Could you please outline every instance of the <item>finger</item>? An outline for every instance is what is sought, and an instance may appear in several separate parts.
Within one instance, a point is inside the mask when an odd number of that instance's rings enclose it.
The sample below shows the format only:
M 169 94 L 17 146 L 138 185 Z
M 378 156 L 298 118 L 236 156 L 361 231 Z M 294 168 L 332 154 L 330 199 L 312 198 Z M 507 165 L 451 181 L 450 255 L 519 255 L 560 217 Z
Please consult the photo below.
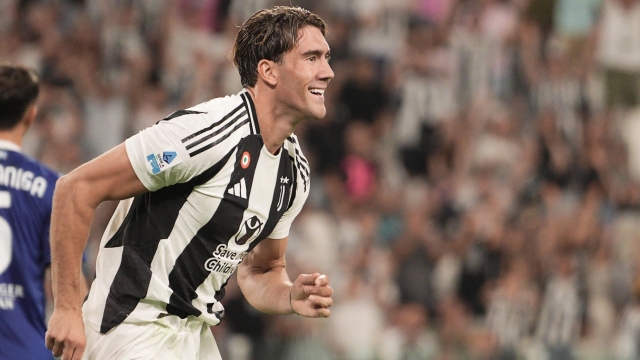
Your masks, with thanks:
M 45 337 L 45 341 L 46 347 L 50 350 L 52 350 L 54 345 L 54 338 L 47 332 Z
M 325 297 L 313 295 L 308 297 L 308 299 L 314 308 L 327 308 L 333 305 L 333 299 L 329 297 Z
M 66 344 L 69 346 L 65 346 L 63 352 L 63 354 L 61 360 L 67 360 L 80 359 L 76 357 L 74 357 L 74 353 L 78 351 L 76 351 L 77 347 L 76 346 L 71 344 Z
M 325 309 L 329 310 L 328 309 L 320 305 L 315 306 L 311 304 L 307 303 L 304 307 L 300 306 L 301 310 L 300 308 L 297 314 L 304 317 L 313 318 L 326 317 L 327 314 L 331 314 L 324 311 Z
M 333 294 L 333 289 L 329 286 L 322 286 L 318 287 L 314 286 L 305 286 L 304 289 L 305 293 L 309 295 L 318 295 L 322 296 L 329 297 Z
M 320 308 L 316 309 L 316 317 L 324 318 L 328 318 L 331 314 L 331 311 L 327 308 Z
M 302 274 L 298 276 L 298 281 L 303 285 L 315 285 L 315 281 L 320 275 L 319 273 L 315 273 L 313 274 Z
M 73 353 L 71 360 L 81 360 L 85 348 L 78 346 Z
M 318 286 L 323 286 L 328 284 L 329 283 L 329 279 L 327 275 L 323 274 L 322 274 L 315 279 L 315 285 Z
M 63 353 L 64 346 L 63 342 L 59 341 L 56 341 L 54 338 L 54 344 L 52 350 L 52 352 L 55 357 L 58 357 L 62 355 Z

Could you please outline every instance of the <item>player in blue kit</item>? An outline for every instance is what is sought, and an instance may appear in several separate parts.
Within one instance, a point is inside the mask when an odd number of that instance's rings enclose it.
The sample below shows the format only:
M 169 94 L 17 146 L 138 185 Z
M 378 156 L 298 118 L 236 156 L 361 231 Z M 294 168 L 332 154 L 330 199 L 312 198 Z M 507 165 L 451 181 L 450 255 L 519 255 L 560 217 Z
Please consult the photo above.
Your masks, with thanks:
M 35 119 L 37 111 L 36 100 L 39 90 L 39 81 L 34 72 L 24 67 L 0 63 L 0 359 L 51 359 L 51 353 L 45 346 L 44 337 L 46 329 L 45 320 L 45 301 L 44 280 L 48 273 L 50 262 L 49 231 L 53 192 L 58 174 L 20 152 L 23 136 Z

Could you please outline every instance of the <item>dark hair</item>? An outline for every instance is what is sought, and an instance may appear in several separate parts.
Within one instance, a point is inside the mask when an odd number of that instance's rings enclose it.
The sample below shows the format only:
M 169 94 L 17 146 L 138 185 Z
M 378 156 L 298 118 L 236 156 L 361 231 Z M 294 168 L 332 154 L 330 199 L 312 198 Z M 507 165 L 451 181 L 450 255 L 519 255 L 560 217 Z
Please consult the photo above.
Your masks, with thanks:
M 34 71 L 26 67 L 7 63 L 0 63 L 0 130 L 9 130 L 16 126 L 22 118 L 30 105 L 34 103 L 37 98 L 39 91 L 39 80 Z
M 276 6 L 269 9 L 261 10 L 250 17 L 241 27 L 236 37 L 231 56 L 235 65 L 238 69 L 243 87 L 250 87 L 255 86 L 257 79 L 257 67 L 260 60 L 265 59 L 280 63 L 284 54 L 293 49 L 299 41 L 299 30 L 306 26 L 312 26 L 318 28 L 324 36 L 326 29 L 326 24 L 319 16 L 299 7 Z

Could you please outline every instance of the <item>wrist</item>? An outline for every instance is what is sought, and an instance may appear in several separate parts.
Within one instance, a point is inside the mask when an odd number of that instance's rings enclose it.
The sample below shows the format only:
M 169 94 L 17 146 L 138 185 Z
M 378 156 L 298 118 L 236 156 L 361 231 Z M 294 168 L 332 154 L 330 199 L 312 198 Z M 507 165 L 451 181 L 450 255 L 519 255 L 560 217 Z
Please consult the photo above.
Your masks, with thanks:
M 290 307 L 293 313 L 294 314 L 299 315 L 295 310 L 293 307 L 292 296 L 292 291 L 293 287 L 292 289 L 291 287 L 289 295 L 289 299 Z

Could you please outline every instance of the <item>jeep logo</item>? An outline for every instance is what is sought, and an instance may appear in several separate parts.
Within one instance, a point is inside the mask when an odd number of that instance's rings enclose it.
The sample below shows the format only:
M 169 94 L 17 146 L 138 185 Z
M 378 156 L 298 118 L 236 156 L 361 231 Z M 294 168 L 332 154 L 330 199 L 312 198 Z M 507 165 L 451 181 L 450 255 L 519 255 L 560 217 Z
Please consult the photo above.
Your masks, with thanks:
M 248 242 L 256 238 L 259 234 L 262 229 L 263 224 L 257 216 L 253 216 L 245 221 L 242 225 L 240 230 L 236 236 L 235 239 L 236 244 L 243 245 Z

